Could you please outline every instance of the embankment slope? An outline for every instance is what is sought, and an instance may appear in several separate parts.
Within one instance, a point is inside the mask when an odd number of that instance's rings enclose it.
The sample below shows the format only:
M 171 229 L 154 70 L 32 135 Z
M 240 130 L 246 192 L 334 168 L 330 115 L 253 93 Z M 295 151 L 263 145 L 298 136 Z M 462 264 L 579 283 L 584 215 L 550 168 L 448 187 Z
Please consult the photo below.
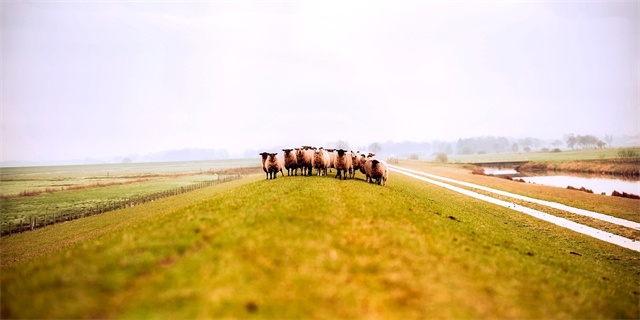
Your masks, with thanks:
M 256 181 L 213 192 L 162 214 L 148 216 L 143 221 L 127 225 L 22 259 L 1 269 L 3 318 L 300 318 L 635 318 L 639 312 L 637 283 L 640 279 L 638 257 L 634 252 L 565 230 L 524 215 L 391 173 L 387 187 L 367 184 L 359 180 L 340 181 L 331 177 L 290 177 Z M 45 229 L 20 235 L 11 242 L 0 238 L 1 249 L 29 242 L 42 243 Z M 65 224 L 49 229 L 53 234 Z M 166 198 L 164 206 L 171 206 L 171 198 Z

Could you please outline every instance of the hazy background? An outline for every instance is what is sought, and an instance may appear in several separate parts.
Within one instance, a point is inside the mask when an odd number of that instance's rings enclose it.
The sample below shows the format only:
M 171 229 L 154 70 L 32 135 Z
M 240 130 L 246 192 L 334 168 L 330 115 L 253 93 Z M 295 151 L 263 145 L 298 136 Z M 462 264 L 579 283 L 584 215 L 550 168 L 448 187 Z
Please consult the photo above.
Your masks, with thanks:
M 639 134 L 639 1 L 578 1 L 402 2 L 290 2 L 10 2 L 2 1 L 1 161 L 55 162 L 70 159 L 90 161 L 125 156 L 144 162 L 183 149 L 213 157 L 241 157 L 260 150 L 281 146 L 324 145 L 341 139 L 354 149 L 378 141 L 449 141 L 478 136 L 536 137 L 542 139 L 561 139 L 564 134 L 632 136 Z

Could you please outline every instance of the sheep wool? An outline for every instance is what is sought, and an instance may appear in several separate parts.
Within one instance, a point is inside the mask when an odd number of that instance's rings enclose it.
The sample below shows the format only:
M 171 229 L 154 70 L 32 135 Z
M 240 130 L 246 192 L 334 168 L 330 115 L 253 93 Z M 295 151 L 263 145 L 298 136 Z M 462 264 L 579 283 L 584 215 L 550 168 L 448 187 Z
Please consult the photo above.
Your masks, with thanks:
M 314 151 L 311 146 L 303 146 L 304 150 L 304 161 L 305 163 L 307 176 L 311 176 L 312 174 L 313 162 L 312 162 Z
M 295 152 L 293 152 L 293 149 L 282 149 L 284 152 L 284 167 L 288 172 L 288 176 L 292 176 L 292 173 L 297 176 L 297 172 L 298 166 L 297 158 Z
M 300 172 L 302 176 L 306 175 L 306 171 L 308 166 L 305 163 L 305 152 L 303 148 L 295 148 L 295 153 L 297 161 L 297 165 L 300 170 Z
M 387 166 L 384 162 L 374 159 L 370 161 L 371 163 L 369 171 L 369 177 L 371 181 L 376 183 L 380 186 L 381 182 L 383 186 L 385 186 L 388 178 L 388 171 Z
M 328 153 L 330 158 L 330 162 L 329 169 L 336 168 L 335 165 L 336 158 L 337 152 L 336 154 L 336 149 L 326 149 L 326 150 Z M 330 171 L 331 173 L 331 170 Z
M 361 154 L 359 158 L 359 167 L 360 171 L 362 174 L 366 174 L 366 170 L 365 166 L 367 159 L 365 155 L 363 154 Z
M 327 174 L 327 170 L 330 164 L 330 158 L 327 152 L 322 148 L 314 150 L 312 161 L 312 165 L 317 171 L 317 175 L 320 176 L 325 175 Z
M 277 153 L 269 153 L 265 165 L 267 172 L 267 179 L 271 178 L 272 179 L 278 178 L 277 177 L 277 173 L 279 172 L 284 176 L 282 169 L 282 162 L 278 156 L 277 157 Z
M 335 167 L 337 171 L 335 178 L 338 178 L 346 180 L 347 178 L 347 174 L 349 174 L 349 177 L 352 178 L 353 169 L 352 158 L 351 153 L 347 153 L 347 151 L 342 149 L 338 149 L 335 159 Z
M 262 163 L 262 168 L 265 173 L 267 173 L 267 179 L 269 178 L 268 173 L 266 168 L 265 163 L 269 155 L 267 152 L 263 152 L 258 155 L 261 155 Z

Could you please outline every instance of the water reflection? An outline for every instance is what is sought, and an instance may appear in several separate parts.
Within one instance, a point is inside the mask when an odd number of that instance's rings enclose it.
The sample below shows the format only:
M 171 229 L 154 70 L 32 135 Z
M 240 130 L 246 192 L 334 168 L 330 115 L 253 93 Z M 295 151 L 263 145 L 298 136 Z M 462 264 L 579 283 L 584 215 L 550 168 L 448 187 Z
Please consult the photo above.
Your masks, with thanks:
M 583 187 L 592 191 L 597 194 L 605 193 L 610 196 L 613 191 L 631 193 L 636 195 L 640 195 L 640 181 L 616 179 L 597 177 L 574 176 L 564 175 L 546 175 L 544 176 L 523 176 L 519 178 L 527 182 L 564 188 L 571 186 L 577 188 Z
M 623 192 L 640 195 L 640 180 L 636 177 L 632 177 L 616 176 L 600 174 L 580 174 L 547 172 L 541 173 L 520 172 L 513 168 L 497 167 L 483 167 L 484 173 L 488 175 L 503 176 L 510 176 L 515 178 L 522 179 L 526 182 L 557 187 L 566 188 L 570 186 L 580 189 L 582 187 L 592 190 L 595 194 L 602 194 L 611 195 L 613 191 Z

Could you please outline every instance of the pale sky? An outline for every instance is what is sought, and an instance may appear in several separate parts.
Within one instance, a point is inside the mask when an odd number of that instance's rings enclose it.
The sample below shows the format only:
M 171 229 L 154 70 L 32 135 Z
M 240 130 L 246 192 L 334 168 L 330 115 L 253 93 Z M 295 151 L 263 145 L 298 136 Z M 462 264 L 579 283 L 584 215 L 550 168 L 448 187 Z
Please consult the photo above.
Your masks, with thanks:
M 213 148 L 241 154 L 244 149 L 324 144 L 330 141 L 345 140 L 353 147 L 379 141 L 410 141 L 451 140 L 476 136 L 529 136 L 554 139 L 568 133 L 630 135 L 639 134 L 639 91 L 640 1 L 287 1 L 197 2 L 125 1 L 2 1 L 1 107 L 2 161 L 19 160 L 37 161 L 152 153 L 168 149 Z

